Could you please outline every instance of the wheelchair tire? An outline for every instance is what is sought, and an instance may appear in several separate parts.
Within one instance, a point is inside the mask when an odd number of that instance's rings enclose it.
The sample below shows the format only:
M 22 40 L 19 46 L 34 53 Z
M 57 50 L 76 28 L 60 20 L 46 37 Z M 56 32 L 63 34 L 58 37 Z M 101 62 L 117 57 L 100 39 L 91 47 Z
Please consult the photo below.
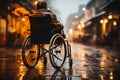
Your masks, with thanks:
M 50 41 L 49 52 L 50 50 L 49 55 L 50 61 L 53 67 L 57 69 L 61 68 L 63 65 L 66 59 L 67 53 L 66 44 L 64 38 L 62 37 L 63 36 L 58 33 L 57 33 L 53 35 Z
M 22 58 L 24 65 L 28 68 L 34 68 L 36 65 L 39 59 L 39 57 L 40 45 L 36 44 L 32 44 L 31 40 L 31 36 L 29 36 L 25 39 L 22 49 Z

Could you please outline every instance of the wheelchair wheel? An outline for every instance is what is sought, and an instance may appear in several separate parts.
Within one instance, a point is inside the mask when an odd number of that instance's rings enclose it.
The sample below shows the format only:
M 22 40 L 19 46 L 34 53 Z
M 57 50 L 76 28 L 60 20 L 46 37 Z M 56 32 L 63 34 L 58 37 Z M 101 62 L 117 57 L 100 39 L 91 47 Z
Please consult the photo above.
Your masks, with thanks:
M 40 45 L 34 44 L 31 43 L 31 36 L 29 36 L 25 39 L 22 49 L 22 57 L 24 65 L 28 68 L 34 68 L 36 65 L 39 59 L 39 57 Z
M 50 51 L 49 54 L 50 61 L 53 67 L 57 69 L 62 67 L 65 61 L 67 52 L 66 48 L 66 44 L 63 37 L 59 34 L 54 34 L 56 35 L 52 35 L 54 36 L 52 37 L 50 42 L 49 51 Z

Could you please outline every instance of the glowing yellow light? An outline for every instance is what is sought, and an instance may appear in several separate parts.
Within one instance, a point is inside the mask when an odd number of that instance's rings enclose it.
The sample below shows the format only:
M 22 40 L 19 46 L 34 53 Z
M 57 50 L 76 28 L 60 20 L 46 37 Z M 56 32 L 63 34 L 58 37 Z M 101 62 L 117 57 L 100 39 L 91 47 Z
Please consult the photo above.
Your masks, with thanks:
M 100 76 L 101 80 L 104 80 L 104 76 L 100 74 Z
M 25 21 L 25 18 L 22 18 L 22 21 Z
M 104 22 L 107 23 L 108 21 L 108 19 L 104 19 Z
M 78 19 L 78 16 L 76 14 L 75 18 Z
M 114 20 L 113 25 L 116 26 L 117 24 L 116 20 L 115 22 Z
M 115 62 L 118 62 L 118 59 L 115 59 Z
M 73 29 L 70 29 L 69 32 L 70 33 L 72 34 L 73 33 Z
M 80 29 L 83 27 L 79 24 L 77 28 Z
M 37 5 L 38 1 L 36 1 L 35 0 L 34 5 Z
M 112 15 L 110 15 L 109 14 L 108 19 L 112 19 Z
M 102 20 L 100 20 L 101 25 L 104 21 Z
M 80 23 L 83 23 L 82 19 L 81 21 L 80 19 Z
M 113 76 L 110 76 L 110 80 L 113 80 Z
M 87 9 L 85 8 L 81 9 L 84 11 Z
M 68 38 L 68 34 L 66 34 L 66 38 Z
M 113 80 L 113 72 L 111 71 L 109 75 L 110 75 L 110 78 L 109 76 L 110 80 Z
M 110 75 L 113 75 L 113 72 L 111 70 Z
M 101 55 L 101 59 L 105 60 L 106 58 L 107 60 L 107 56 L 103 54 Z
M 103 67 L 107 64 L 103 61 L 101 61 L 100 64 L 101 67 Z
M 43 0 L 39 0 L 37 1 L 36 1 L 32 4 L 36 5 L 38 5 L 36 4 L 40 1 L 44 1 Z
M 104 70 L 104 68 L 102 67 L 99 69 Z
M 84 78 L 88 78 L 87 72 L 85 71 L 83 71 L 81 75 L 83 79 Z

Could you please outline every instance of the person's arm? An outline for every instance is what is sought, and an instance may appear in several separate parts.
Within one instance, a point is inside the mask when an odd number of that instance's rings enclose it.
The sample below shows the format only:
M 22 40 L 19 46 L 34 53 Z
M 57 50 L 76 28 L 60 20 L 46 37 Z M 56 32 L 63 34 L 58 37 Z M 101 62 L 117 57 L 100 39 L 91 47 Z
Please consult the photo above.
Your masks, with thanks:
M 50 15 L 53 25 L 58 29 L 62 30 L 64 28 L 62 24 L 58 21 L 56 16 L 52 11 L 48 10 L 47 13 L 48 11 L 48 15 Z

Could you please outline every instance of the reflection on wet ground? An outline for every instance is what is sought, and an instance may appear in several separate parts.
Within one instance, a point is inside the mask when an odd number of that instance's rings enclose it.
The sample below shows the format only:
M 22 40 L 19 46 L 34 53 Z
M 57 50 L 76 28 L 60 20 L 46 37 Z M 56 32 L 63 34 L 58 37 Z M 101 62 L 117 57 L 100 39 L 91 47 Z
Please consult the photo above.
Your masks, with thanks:
M 21 50 L 17 50 L 16 53 L 20 53 L 21 54 L 16 55 L 12 55 L 2 54 L 1 52 L 0 57 L 0 80 L 119 80 L 120 78 L 120 60 L 119 56 L 114 55 L 119 53 L 120 52 L 116 53 L 113 50 L 112 52 L 109 50 L 94 49 L 89 47 L 83 46 L 77 46 L 71 45 L 73 46 L 72 49 L 73 65 L 71 69 L 70 70 L 68 65 L 69 63 L 68 58 L 66 61 L 62 69 L 57 70 L 52 67 L 49 61 L 49 57 L 47 62 L 48 62 L 46 67 L 43 66 L 43 61 L 41 58 L 39 61 L 35 68 L 36 69 L 29 69 L 25 67 L 22 61 L 21 52 Z M 11 52 L 8 54 L 12 54 Z
M 82 46 L 82 45 L 78 47 L 78 45 L 71 45 L 74 47 L 71 47 L 76 49 L 71 53 L 73 53 L 72 56 L 74 57 L 73 64 L 74 62 L 73 68 L 75 72 L 76 70 L 77 75 L 81 75 L 82 79 L 89 80 L 119 80 L 120 78 L 119 74 L 120 75 L 119 71 L 120 73 L 120 58 L 119 58 L 120 56 L 119 51 L 115 50 L 115 51 L 110 49 L 102 48 L 99 49 L 87 46 Z
M 6 57 L 1 56 L 0 59 L 0 80 L 81 80 L 79 76 L 73 76 L 72 74 L 73 70 L 71 69 L 67 69 L 63 68 L 58 70 L 54 69 L 50 64 L 51 63 L 48 63 L 46 68 L 44 68 L 43 64 L 43 60 L 39 60 L 38 64 L 36 65 L 35 69 L 27 69 L 24 65 L 22 61 L 22 59 L 20 55 L 16 57 L 14 56 L 10 56 L 6 58 Z

